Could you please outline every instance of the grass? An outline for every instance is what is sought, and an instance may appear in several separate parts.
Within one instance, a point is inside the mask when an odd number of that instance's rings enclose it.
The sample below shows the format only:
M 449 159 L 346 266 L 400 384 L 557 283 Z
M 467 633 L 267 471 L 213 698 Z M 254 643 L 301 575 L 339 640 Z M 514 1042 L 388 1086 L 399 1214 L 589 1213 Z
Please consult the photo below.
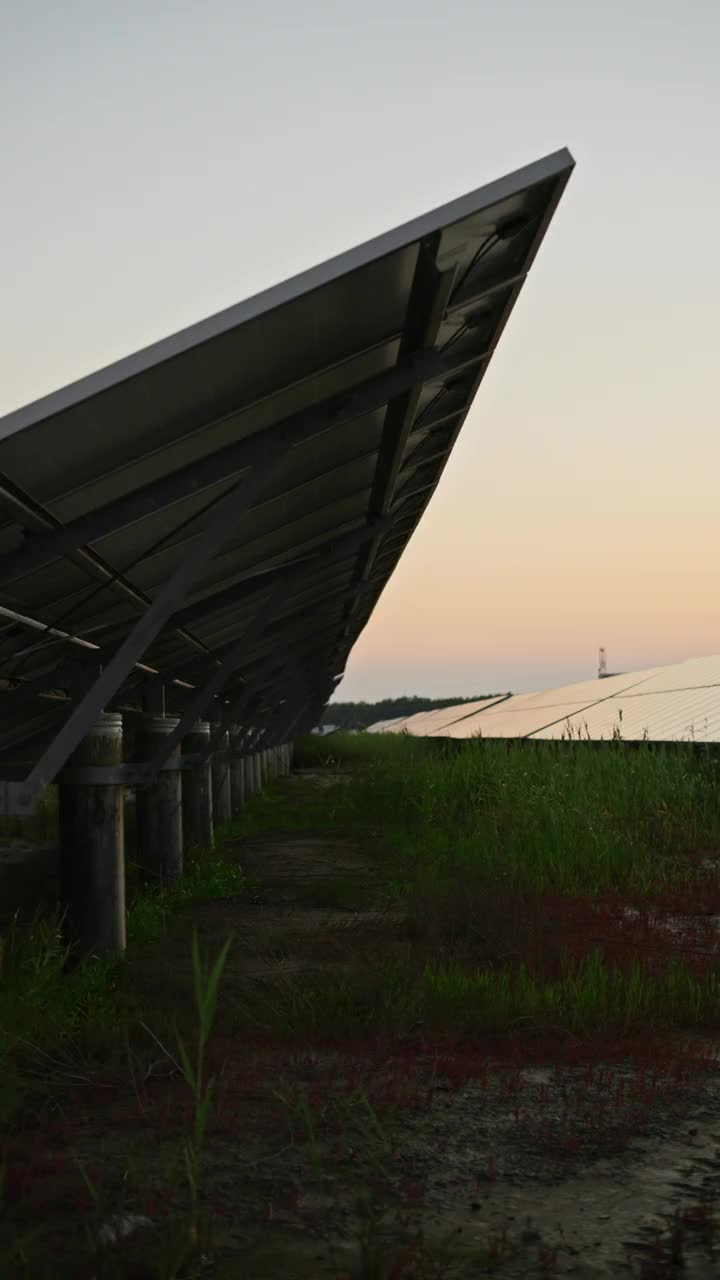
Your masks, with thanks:
M 295 763 L 299 768 L 344 769 L 354 769 L 361 765 L 374 766 L 380 761 L 403 761 L 414 760 L 434 754 L 433 748 L 437 745 L 420 738 L 413 738 L 403 734 L 387 735 L 356 734 L 340 732 L 327 736 L 309 735 L 296 744 Z
M 232 938 L 228 938 L 211 966 L 202 961 L 196 929 L 192 935 L 192 965 L 197 1022 L 197 1044 L 192 1057 L 180 1033 L 176 1034 L 178 1061 L 144 1022 L 140 1023 L 182 1077 L 193 1098 L 193 1125 L 182 1144 L 182 1159 L 190 1195 L 188 1214 L 176 1213 L 172 1232 L 167 1239 L 143 1244 L 143 1264 L 138 1276 L 167 1280 L 197 1274 L 192 1261 L 198 1262 L 208 1238 L 208 1225 L 200 1211 L 199 1190 L 202 1174 L 202 1153 L 215 1082 L 206 1072 L 206 1050 L 216 1010 L 219 986 Z M 108 1272 L 107 1245 L 115 1245 L 126 1235 L 155 1225 L 144 1213 L 111 1213 L 112 1203 L 106 1204 L 84 1162 L 75 1154 L 75 1163 L 93 1210 L 93 1227 L 86 1221 L 88 1254 L 96 1254 L 104 1277 L 117 1272 Z M 119 967 L 121 961 L 102 963 L 86 961 L 73 971 L 71 979 L 87 1001 L 88 983 L 91 973 L 103 998 L 108 996 L 108 966 Z M 14 1261 L 13 1274 L 35 1276 L 37 1261 L 31 1253 L 33 1231 L 22 1240 L 16 1238 L 4 1261 Z M 61 1076 L 78 1078 L 75 1062 L 51 1057 L 34 1046 L 48 1087 L 53 1068 L 61 1067 Z M 0 1176 L 0 1219 L 9 1199 L 7 1142 Z M 16 963 L 28 958 L 32 970 L 38 947 L 27 945 L 23 956 L 21 944 L 10 949 Z M 108 1011 L 105 999 L 90 1001 L 90 1010 L 97 1025 Z M 68 1033 L 70 1000 L 65 996 L 63 1012 L 56 1023 Z M 146 1207 L 157 1216 L 166 1200 L 158 1191 Z M 55 936 L 49 949 L 48 975 L 53 971 L 56 952 L 61 957 Z M 21 1153 L 26 1176 L 32 1163 L 27 1150 Z M 25 983 L 25 997 L 32 993 L 32 984 Z M 37 938 L 38 921 L 29 939 Z M 164 1191 L 171 1197 L 173 1191 L 167 1186 Z M 148 1253 L 152 1255 L 151 1269 Z
M 140 1017 L 144 1000 L 129 978 L 125 961 L 118 957 L 89 957 L 70 965 L 71 951 L 63 938 L 63 916 L 59 908 L 38 911 L 29 919 L 21 920 L 17 911 L 0 941 L 0 1130 L 41 1080 L 48 1083 L 67 1076 L 68 1062 L 107 1061 L 117 1050 L 124 1026 Z M 177 885 L 167 888 L 142 888 L 130 869 L 128 884 L 127 936 L 130 951 L 167 933 L 168 920 L 182 905 L 219 898 L 238 892 L 245 884 L 245 875 L 238 864 L 225 861 L 211 851 L 197 850 L 187 862 L 185 874 Z
M 168 918 L 183 905 L 231 896 L 245 887 L 247 878 L 238 863 L 227 861 L 207 850 L 197 849 L 186 862 L 185 873 L 178 883 L 170 887 L 138 887 L 131 900 L 128 912 L 127 930 L 128 942 L 132 944 L 157 938 L 166 931 Z
M 303 745 L 298 757 L 304 762 L 333 743 L 333 760 L 356 769 L 334 799 L 333 819 L 382 828 L 383 858 L 390 854 L 396 868 L 405 868 L 414 883 L 424 871 L 454 873 L 470 868 L 530 889 L 596 893 L 608 889 L 647 891 L 693 878 L 693 858 L 700 850 L 720 848 L 720 798 L 712 762 L 653 750 L 649 744 L 627 753 L 620 744 L 607 744 L 604 753 L 552 743 L 511 751 L 503 744 L 470 740 L 461 750 L 398 735 L 356 737 L 337 734 L 320 747 Z M 364 759 L 368 742 L 377 744 L 364 768 L 356 767 Z
M 548 1044 L 592 1057 L 602 1036 L 620 1048 L 639 1036 L 656 1065 L 662 1056 L 654 1036 L 668 1031 L 717 1029 L 720 1022 L 720 976 L 716 916 L 720 916 L 720 794 L 710 759 L 612 742 L 599 751 L 578 743 L 524 749 L 480 741 L 457 747 L 402 736 L 338 735 L 301 742 L 295 764 L 313 771 L 333 770 L 333 785 L 265 789 L 224 832 L 227 837 L 338 836 L 362 850 L 377 880 L 377 892 L 342 871 L 297 884 L 297 904 L 351 914 L 348 928 L 333 935 L 342 966 L 323 973 L 274 972 L 267 982 L 232 983 L 219 1004 L 221 976 L 236 963 L 229 938 L 211 963 L 203 960 L 197 933 L 191 933 L 191 993 L 163 1019 L 133 975 L 132 960 L 146 947 L 165 947 L 189 905 L 234 895 L 249 886 L 243 869 L 219 847 L 192 855 L 180 884 L 168 889 L 143 889 L 129 860 L 128 959 L 89 959 L 69 967 L 59 911 L 12 922 L 2 940 L 0 998 L 0 1136 L 4 1149 L 3 1184 L 10 1205 L 20 1177 L 13 1125 L 77 1084 L 98 1085 L 98 1074 L 125 1049 L 139 1110 L 151 1132 L 180 1143 L 166 1178 L 128 1199 L 129 1211 L 150 1204 L 155 1218 L 170 1196 L 173 1231 L 163 1246 L 146 1246 L 144 1275 L 160 1280 L 190 1275 L 208 1239 L 202 1190 L 206 1147 L 216 1137 L 234 1095 L 244 1096 L 270 1081 L 290 1145 L 304 1144 L 311 1157 L 308 1177 L 321 1189 L 334 1151 L 364 1150 L 357 1206 L 361 1228 L 351 1274 L 358 1279 L 450 1274 L 407 1224 L 401 1245 L 387 1228 L 393 1126 L 404 1109 L 426 1105 L 436 1083 L 419 1065 L 429 1046 L 445 1045 L 443 1071 L 459 1084 L 487 1071 L 487 1046 L 503 1040 L 506 1052 L 527 1063 Z M 254 1080 L 250 1063 L 254 1038 L 300 1052 L 321 1044 L 366 1057 L 374 1042 L 383 1070 L 329 1069 L 326 1081 L 298 1088 L 270 1070 Z M 118 1206 L 81 1158 L 76 1182 L 98 1222 Z M 157 1096 L 147 1081 L 138 1030 L 176 1074 Z M 351 915 L 376 896 L 395 914 L 370 937 L 366 920 L 353 929 Z M 18 1238 L 4 1264 L 10 1274 L 35 1275 L 31 1243 Z M 501 1271 L 508 1244 L 503 1235 L 489 1243 L 481 1265 Z M 543 1244 L 538 1255 L 539 1274 L 552 1274 L 554 1252 Z M 408 1045 L 389 1068 L 383 1043 Z M 195 1011 L 196 1049 L 188 1048 L 188 1017 Z M 52 830 L 52 802 L 36 830 Z M 598 1120 L 591 1100 L 583 1102 L 590 1126 Z M 106 1261 L 101 1276 L 125 1275 Z
M 720 878 L 716 859 L 720 850 L 720 796 L 711 759 L 641 745 L 630 751 L 617 739 L 600 751 L 579 744 L 551 743 L 511 750 L 503 743 L 472 741 L 458 747 L 396 735 L 335 735 L 301 743 L 297 759 L 308 768 L 326 761 L 347 771 L 323 817 L 327 828 L 354 828 L 381 865 L 387 893 L 405 912 L 402 935 L 410 945 L 404 973 L 397 979 L 415 1016 L 434 1023 L 497 1031 L 525 1023 L 529 1029 L 560 1025 L 581 1034 L 663 1027 L 716 1027 L 719 1021 L 716 915 L 720 915 Z M 412 957 L 431 951 L 431 957 L 413 969 Z M 305 816 L 314 827 L 320 820 L 315 810 Z M 276 808 L 271 820 L 277 825 L 283 817 Z
M 487 1032 L 503 1031 L 523 1021 L 529 1029 L 559 1028 L 579 1036 L 599 1030 L 624 1035 L 641 1032 L 651 1026 L 688 1023 L 714 1029 L 720 1027 L 720 975 L 714 973 L 699 981 L 693 978 L 680 961 L 673 961 L 660 977 L 647 976 L 640 961 L 635 961 L 628 973 L 605 964 L 598 950 L 579 962 L 568 960 L 566 971 L 558 981 L 546 982 L 530 973 L 522 963 L 516 970 L 477 970 L 471 973 L 459 965 L 427 966 L 423 975 L 424 1009 L 428 1018 L 446 1026 L 451 1023 L 459 1030 L 482 1026 Z
M 207 967 L 201 960 L 197 930 L 192 933 L 192 962 L 195 1001 L 198 1018 L 196 1057 L 193 1063 L 182 1037 L 177 1033 L 177 1046 L 182 1076 L 192 1092 L 194 1104 L 194 1122 L 192 1130 L 183 1144 L 183 1157 L 191 1198 L 191 1204 L 187 1248 L 182 1250 L 171 1269 L 176 1270 L 194 1250 L 202 1237 L 198 1191 L 203 1147 L 215 1082 L 215 1078 L 205 1079 L 205 1058 L 207 1045 L 215 1015 L 220 981 L 233 937 L 227 939 L 211 967 Z M 146 1028 L 170 1063 L 177 1067 L 175 1058 L 156 1037 L 150 1028 Z
M 400 865 L 407 864 L 414 880 L 419 868 L 452 872 L 467 867 L 522 884 L 523 888 L 595 892 L 609 888 L 646 890 L 690 872 L 682 857 L 706 844 L 717 849 L 720 839 L 720 803 L 706 763 L 645 747 L 627 753 L 620 745 L 608 744 L 604 753 L 552 743 L 513 751 L 501 743 L 468 742 L 461 751 L 388 734 L 360 778 L 345 790 L 349 813 L 359 820 L 366 815 L 383 828 L 383 843 Z M 337 743 L 333 748 L 340 761 L 358 759 L 357 738 Z
M 138 1275 L 156 1280 L 195 1275 L 191 1262 L 201 1256 L 208 1237 L 199 1202 L 203 1147 L 216 1079 L 206 1072 L 206 1050 L 216 1010 L 220 980 L 232 940 L 228 938 L 211 966 L 202 961 L 196 929 L 192 935 L 192 966 L 197 1025 L 196 1049 L 192 1055 L 177 1031 L 177 1060 L 142 1019 L 145 1002 L 129 980 L 123 957 L 87 957 L 68 969 L 69 948 L 62 940 L 62 917 L 59 909 L 21 924 L 16 916 L 3 941 L 3 965 L 0 1006 L 0 1226 L 18 1198 L 23 1202 L 39 1172 L 66 1175 L 76 1166 L 74 1199 L 86 1224 L 88 1255 L 98 1254 L 103 1276 L 126 1275 L 108 1268 L 107 1246 L 114 1246 L 126 1235 L 155 1225 L 143 1214 L 111 1213 L 118 1204 L 105 1200 L 80 1155 L 52 1157 L 49 1168 L 44 1152 L 36 1169 L 28 1148 L 12 1136 L 22 1113 L 79 1085 L 97 1088 L 99 1068 L 115 1063 L 122 1038 L 131 1058 L 127 1032 L 132 1025 L 143 1028 L 181 1075 L 193 1099 L 193 1124 L 182 1144 L 182 1162 L 189 1190 L 188 1212 L 176 1213 L 171 1235 L 143 1246 L 143 1263 Z M 168 913 L 179 905 L 236 889 L 242 878 L 239 869 L 216 861 L 212 854 L 201 852 L 184 881 L 171 890 L 137 894 L 129 909 L 130 939 L 156 937 Z M 36 1229 L 16 1238 L 0 1267 L 12 1265 L 12 1275 L 38 1276 L 56 1274 L 56 1262 L 42 1272 L 44 1254 L 32 1251 Z M 163 1210 L 163 1190 L 152 1195 L 148 1203 L 155 1215 Z M 87 1193 L 86 1212 L 82 1212 L 83 1197 L 77 1191 Z
M 113 958 L 89 960 L 67 972 L 68 947 L 62 942 L 62 916 L 58 909 L 52 914 L 38 915 L 22 925 L 15 916 L 3 940 L 3 966 L 0 998 L 0 1129 L 9 1122 L 27 1095 L 39 1085 L 70 1077 L 89 1058 L 102 1058 L 121 1011 L 127 1016 L 130 993 L 122 991 L 121 975 L 122 963 Z
M 416 1022 L 494 1032 L 525 1026 L 538 1032 L 558 1024 L 574 1034 L 680 1027 L 716 1027 L 719 1017 L 715 915 L 720 913 L 720 882 L 716 868 L 703 867 L 703 857 L 720 849 L 720 796 L 709 761 L 641 746 L 631 752 L 615 741 L 601 751 L 550 743 L 537 750 L 508 750 L 504 743 L 469 742 L 462 749 L 400 735 L 336 735 L 306 739 L 298 748 L 298 764 L 307 768 L 331 766 L 343 774 L 333 787 L 310 789 L 299 804 L 272 788 L 253 798 L 228 834 L 254 837 L 269 833 L 352 831 L 379 867 L 387 902 L 403 907 L 404 920 L 394 954 L 321 982 L 288 980 L 266 997 L 258 986 L 256 1007 L 243 1012 L 248 1024 L 300 1034 L 406 1028 Z M 120 964 L 89 963 L 67 976 L 58 920 L 45 917 L 5 938 L 0 1051 L 6 1064 L 21 1043 L 93 1046 L 132 1004 Z M 187 903 L 231 895 L 246 883 L 238 864 L 206 852 L 193 858 L 181 883 L 168 890 L 131 888 L 128 933 L 130 947 L 162 937 L 172 914 Z M 351 879 L 329 875 L 297 890 L 304 905 L 348 910 L 361 905 Z

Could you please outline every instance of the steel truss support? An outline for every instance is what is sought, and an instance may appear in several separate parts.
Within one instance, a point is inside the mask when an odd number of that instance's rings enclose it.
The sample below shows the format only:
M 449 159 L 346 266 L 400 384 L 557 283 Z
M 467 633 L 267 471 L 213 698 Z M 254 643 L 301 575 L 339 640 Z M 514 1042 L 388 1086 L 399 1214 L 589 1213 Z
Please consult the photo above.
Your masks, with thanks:
M 181 716 L 176 729 L 149 764 L 149 772 L 159 769 L 167 757 L 160 758 L 166 745 L 169 751 L 183 737 L 190 724 L 205 712 L 211 701 L 227 684 L 230 676 L 241 665 L 249 647 L 276 618 L 278 603 L 283 599 L 296 572 L 295 568 L 291 567 L 273 578 L 263 603 L 246 629 L 223 656 L 219 665 L 199 690 L 193 693 Z M 335 558 L 339 545 L 342 554 L 346 554 L 348 548 L 359 546 L 374 536 L 374 528 L 366 528 L 333 546 L 328 557 L 322 552 L 307 563 L 312 570 L 325 566 Z M 224 715 L 221 724 L 221 733 L 228 730 L 233 722 Z M 308 608 L 305 602 L 301 608 Z
M 193 720 L 205 712 L 213 697 L 222 691 L 234 671 L 246 661 L 251 642 L 260 638 L 264 629 L 273 621 L 272 606 L 282 597 L 286 583 L 284 578 L 277 583 L 268 599 L 265 613 L 256 619 L 239 641 L 234 642 L 221 664 L 192 698 L 184 710 L 177 727 L 165 742 L 161 743 L 154 759 L 148 766 L 149 774 L 163 767 L 170 748 L 181 738 Z M 220 716 L 218 729 L 214 730 L 207 748 L 209 755 L 217 748 L 220 736 L 230 730 L 231 726 L 241 720 L 245 709 L 246 687 L 235 700 L 219 708 Z M 290 644 L 298 633 L 298 628 L 287 629 L 287 625 L 277 629 L 285 644 Z M 337 603 L 356 594 L 358 588 L 352 588 L 337 594 Z M 268 658 L 268 664 L 263 674 L 268 674 L 277 658 Z M 259 672 L 252 686 L 252 690 L 258 687 L 263 677 Z M 297 615 L 291 615 L 284 622 L 291 621 Z M 368 584 L 365 589 L 370 590 L 374 584 Z
M 49 783 L 81 740 L 86 730 L 115 694 L 119 686 L 182 601 L 207 564 L 234 535 L 240 521 L 255 499 L 282 464 L 282 455 L 258 467 L 245 478 L 218 504 L 191 552 L 158 594 L 148 610 L 136 623 L 99 677 L 75 709 L 26 780 L 20 802 L 30 811 L 37 796 Z

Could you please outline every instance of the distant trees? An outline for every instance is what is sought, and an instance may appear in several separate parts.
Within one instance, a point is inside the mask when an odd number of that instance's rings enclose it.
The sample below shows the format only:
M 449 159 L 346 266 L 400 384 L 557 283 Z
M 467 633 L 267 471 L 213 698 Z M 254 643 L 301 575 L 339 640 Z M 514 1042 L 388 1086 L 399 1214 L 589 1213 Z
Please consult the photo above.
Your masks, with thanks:
M 327 706 L 320 721 L 321 724 L 331 724 L 343 729 L 362 729 L 379 721 L 408 716 L 421 712 L 477 701 L 485 697 L 504 696 L 499 694 L 478 694 L 471 697 L 451 697 L 440 699 L 425 698 L 417 696 L 408 696 L 384 699 L 377 702 L 335 702 Z

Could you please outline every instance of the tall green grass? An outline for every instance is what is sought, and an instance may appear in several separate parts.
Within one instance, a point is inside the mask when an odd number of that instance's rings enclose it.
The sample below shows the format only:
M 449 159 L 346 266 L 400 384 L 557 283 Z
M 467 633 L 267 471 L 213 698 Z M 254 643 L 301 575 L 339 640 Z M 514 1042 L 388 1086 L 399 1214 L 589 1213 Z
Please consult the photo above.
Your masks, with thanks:
M 89 956 L 69 966 L 70 949 L 64 940 L 62 910 L 59 905 L 52 909 L 38 909 L 30 919 L 21 919 L 18 911 L 0 936 L 0 1131 L 29 1091 L 60 1078 L 70 1078 L 80 1062 L 104 1060 L 113 1054 L 129 1021 L 137 1022 L 143 1011 L 143 997 L 129 979 L 124 956 Z M 233 895 L 247 883 L 241 866 L 224 860 L 212 850 L 198 850 L 188 859 L 184 876 L 172 888 L 144 888 L 130 880 L 127 919 L 128 954 L 138 945 L 164 936 L 168 917 L 184 904 Z
M 426 740 L 401 734 L 379 735 L 360 733 L 339 732 L 327 735 L 308 735 L 299 740 L 295 748 L 294 767 L 301 769 L 324 768 L 351 768 L 374 763 L 381 758 L 403 760 L 426 754 L 437 744 L 429 744 Z
M 651 976 L 636 962 L 628 974 L 606 964 L 597 950 L 578 963 L 568 957 L 563 976 L 554 981 L 543 981 L 522 965 L 513 970 L 467 970 L 458 965 L 427 966 L 423 975 L 423 1015 L 428 1022 L 452 1023 L 458 1031 L 481 1027 L 484 1032 L 500 1032 L 523 1023 L 526 1030 L 554 1028 L 580 1035 L 599 1031 L 625 1035 L 641 1030 L 670 1028 L 678 1023 L 717 1028 L 720 1023 L 720 977 L 716 974 L 695 980 L 677 960 L 661 975 Z
M 333 785 L 271 788 L 252 798 L 228 834 L 323 830 L 357 835 L 382 871 L 386 887 L 407 913 L 403 937 L 433 959 L 418 987 L 410 973 L 393 982 L 381 964 L 368 989 L 346 977 L 324 994 L 307 990 L 290 1021 L 310 1027 L 366 1019 L 393 1023 L 400 1003 L 411 999 L 455 1019 L 454 1006 L 473 1010 L 483 1025 L 491 1008 L 505 1025 L 517 1018 L 558 1016 L 576 1026 L 654 1019 L 662 1009 L 706 1025 L 718 995 L 713 976 L 694 976 L 671 965 L 660 975 L 643 970 L 641 983 L 626 966 L 621 975 L 606 963 L 601 981 L 588 958 L 577 953 L 575 969 L 559 974 L 555 964 L 542 965 L 539 949 L 553 950 L 545 934 L 538 934 L 535 965 L 528 930 L 543 894 L 592 895 L 608 890 L 642 894 L 696 875 L 692 854 L 720 849 L 720 793 L 711 763 L 692 753 L 655 751 L 646 743 L 631 751 L 614 742 L 598 750 L 583 744 L 541 744 L 509 750 L 505 744 L 477 741 L 453 745 L 393 735 L 335 735 L 300 742 L 296 763 L 314 768 L 323 763 L 342 775 Z M 41 917 L 22 928 L 18 921 L 0 942 L 0 1075 L 6 1096 L 0 1107 L 5 1113 L 22 1082 L 12 1064 L 33 1061 L 39 1070 L 44 1055 L 78 1054 L 113 1037 L 115 1025 L 127 1024 L 129 992 L 123 962 L 90 960 L 68 972 L 58 915 Z M 163 934 L 167 915 L 186 902 L 230 895 L 245 884 L 241 868 L 208 851 L 189 862 L 185 878 L 172 889 L 131 892 L 128 922 L 129 948 Z M 280 1017 L 298 997 L 290 992 Z
M 323 1037 L 411 1034 L 421 1027 L 424 1032 L 474 1037 L 508 1033 L 525 1036 L 566 1032 L 579 1037 L 595 1035 L 631 1036 L 641 1033 L 684 1028 L 720 1029 L 720 976 L 717 972 L 695 977 L 678 958 L 671 961 L 663 971 L 652 973 L 637 958 L 627 970 L 607 962 L 599 948 L 580 958 L 567 954 L 562 973 L 550 979 L 523 963 L 499 967 L 469 964 L 425 951 L 428 957 L 420 969 L 411 955 L 353 967 L 347 973 L 280 977 L 247 993 L 243 1009 L 236 1001 L 238 1025 L 303 1041 L 308 1035 Z
M 51 912 L 39 912 L 30 920 L 21 923 L 16 915 L 1 940 L 2 974 L 0 985 L 0 1132 L 28 1093 L 59 1080 L 71 1080 L 88 1058 L 104 1057 L 120 1018 L 129 1016 L 134 1000 L 123 980 L 123 962 L 115 957 L 91 957 L 67 969 L 69 949 L 63 939 L 62 914 L 59 908 Z
M 127 915 L 127 936 L 129 944 L 152 940 L 163 935 L 166 930 L 166 918 L 183 905 L 232 895 L 241 891 L 246 884 L 246 877 L 241 865 L 226 860 L 209 850 L 195 850 L 187 860 L 184 874 L 176 884 L 166 887 L 137 885 L 131 897 Z
M 647 889 L 686 874 L 682 856 L 696 849 L 720 847 L 720 791 L 711 775 L 713 766 L 694 755 L 654 750 L 648 743 L 629 751 L 618 743 L 607 743 L 601 751 L 582 744 L 545 743 L 512 749 L 501 743 L 472 740 L 462 745 L 421 742 L 402 735 L 337 735 L 328 738 L 338 763 L 366 761 L 343 789 L 340 812 L 346 820 L 373 824 L 381 830 L 383 850 L 394 860 L 397 884 L 409 887 L 421 874 L 442 880 L 464 868 L 535 890 L 594 893 L 606 889 Z
M 576 1034 L 680 1026 L 708 1027 L 720 1024 L 718 974 L 711 955 L 689 949 L 656 948 L 659 935 L 626 927 L 621 902 L 639 907 L 647 923 L 650 902 L 680 902 L 685 885 L 699 878 L 700 888 L 688 901 L 719 901 L 718 876 L 701 868 L 702 856 L 720 849 L 720 794 L 712 761 L 691 750 L 657 750 L 647 743 L 628 749 L 623 744 L 547 743 L 518 746 L 473 740 L 461 744 L 416 740 L 404 735 L 339 735 L 302 742 L 295 758 L 303 764 L 323 757 L 335 784 L 256 800 L 247 830 L 324 830 L 354 833 L 381 870 L 390 897 L 404 914 L 395 934 L 411 948 L 399 970 L 381 963 L 337 980 L 281 992 L 273 1016 L 289 1027 L 399 1026 L 408 1020 L 485 1032 L 560 1027 Z M 602 902 L 617 904 L 607 915 L 593 909 Z M 589 934 L 601 936 L 598 949 Z

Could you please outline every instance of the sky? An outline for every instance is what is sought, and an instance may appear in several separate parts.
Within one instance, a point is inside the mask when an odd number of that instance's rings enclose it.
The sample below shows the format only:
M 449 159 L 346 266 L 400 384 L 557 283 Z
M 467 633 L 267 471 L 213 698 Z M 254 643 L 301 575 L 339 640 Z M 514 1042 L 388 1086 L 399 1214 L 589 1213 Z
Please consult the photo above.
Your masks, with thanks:
M 566 145 L 577 164 L 437 490 L 351 657 L 337 697 L 366 700 L 401 694 L 444 696 L 541 689 L 594 675 L 599 645 L 606 646 L 609 670 L 635 669 L 720 651 L 718 574 L 720 449 L 718 332 L 720 185 L 716 134 L 720 111 L 720 7 L 715 0 L 502 0 L 385 0 L 237 1 L 125 0 L 123 4 L 0 0 L 0 415 L 331 256 Z

